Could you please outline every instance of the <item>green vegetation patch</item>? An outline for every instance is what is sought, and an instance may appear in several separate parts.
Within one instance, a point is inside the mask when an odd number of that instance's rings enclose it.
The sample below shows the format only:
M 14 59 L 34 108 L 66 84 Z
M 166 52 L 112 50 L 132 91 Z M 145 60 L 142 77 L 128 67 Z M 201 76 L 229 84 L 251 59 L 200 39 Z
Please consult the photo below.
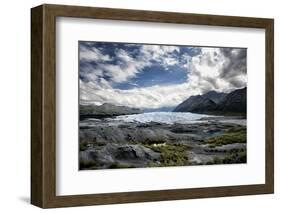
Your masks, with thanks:
M 111 169 L 128 168 L 136 168 L 134 166 L 126 164 L 120 163 L 115 162 L 115 163 L 112 164 L 108 167 Z
M 151 149 L 156 152 L 159 152 L 161 155 L 160 161 L 160 165 L 156 163 L 150 163 L 149 165 L 150 167 L 157 166 L 164 166 L 162 167 L 169 166 L 181 166 L 188 165 L 188 157 L 186 152 L 189 148 L 188 146 L 180 144 L 165 144 L 161 146 L 149 145 L 145 145 L 146 147 Z
M 147 145 L 149 146 L 153 146 L 155 144 L 163 144 L 167 142 L 168 141 L 164 138 L 160 137 L 156 137 L 152 138 L 146 138 L 141 144 Z
M 209 164 L 227 164 L 242 163 L 246 163 L 247 158 L 246 155 L 246 150 L 240 151 L 242 150 L 237 150 L 230 152 L 227 156 L 223 158 L 215 157 L 213 161 L 206 163 Z
M 88 145 L 89 143 L 85 141 L 83 141 L 79 143 L 79 149 L 80 151 L 84 151 L 88 149 Z
M 98 162 L 92 161 L 86 161 L 80 160 L 79 167 L 79 168 L 83 170 L 84 169 L 96 169 L 100 166 L 96 163 Z
M 246 143 L 247 138 L 246 135 L 246 128 L 244 127 L 235 127 L 228 129 L 226 132 L 218 136 L 210 137 L 206 139 L 205 139 L 204 143 L 209 144 L 209 147 L 212 148 L 219 146 L 236 143 Z

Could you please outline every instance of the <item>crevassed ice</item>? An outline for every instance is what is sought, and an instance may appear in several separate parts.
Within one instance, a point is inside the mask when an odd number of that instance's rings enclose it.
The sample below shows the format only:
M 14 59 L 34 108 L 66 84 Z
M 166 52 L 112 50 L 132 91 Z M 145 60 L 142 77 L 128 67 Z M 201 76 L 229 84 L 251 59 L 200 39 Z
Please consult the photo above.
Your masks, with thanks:
M 118 116 L 112 120 L 118 121 L 129 122 L 135 122 L 146 123 L 150 122 L 165 123 L 169 124 L 178 123 L 185 123 L 204 122 L 202 121 L 197 120 L 204 117 L 211 117 L 208 115 L 191 113 L 185 112 L 187 113 L 177 112 L 152 112 L 150 113 L 144 113 L 140 114 L 126 115 Z

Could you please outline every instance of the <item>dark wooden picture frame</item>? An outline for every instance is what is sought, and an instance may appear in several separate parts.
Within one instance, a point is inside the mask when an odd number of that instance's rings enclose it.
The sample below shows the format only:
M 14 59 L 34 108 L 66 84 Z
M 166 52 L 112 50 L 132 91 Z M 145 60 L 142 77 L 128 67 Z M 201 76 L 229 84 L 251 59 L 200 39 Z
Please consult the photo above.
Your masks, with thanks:
M 147 11 L 119 9 L 99 8 L 74 6 L 52 5 L 42 5 L 31 9 L 31 120 L 31 203 L 37 206 L 44 208 L 91 205 L 122 203 L 156 201 L 229 196 L 260 194 L 274 193 L 274 19 L 240 17 L 178 13 Z M 56 17 L 68 17 L 136 21 L 201 25 L 258 28 L 265 29 L 266 38 L 266 51 L 265 55 L 266 67 L 266 135 L 265 139 L 266 145 L 265 153 L 266 159 L 265 176 L 265 184 L 233 186 L 210 187 L 204 188 L 181 189 L 112 193 L 60 196 L 56 196 L 56 78 Z

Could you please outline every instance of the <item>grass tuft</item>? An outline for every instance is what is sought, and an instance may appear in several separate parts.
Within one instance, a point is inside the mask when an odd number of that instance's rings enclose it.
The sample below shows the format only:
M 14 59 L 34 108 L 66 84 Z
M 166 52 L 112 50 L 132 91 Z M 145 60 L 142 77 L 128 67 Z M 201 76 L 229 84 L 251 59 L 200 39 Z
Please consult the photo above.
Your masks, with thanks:
M 159 152 L 161 157 L 160 158 L 160 165 L 157 163 L 151 163 L 148 165 L 152 167 L 155 166 L 164 166 L 162 167 L 171 166 L 181 166 L 188 165 L 188 157 L 186 152 L 189 148 L 188 146 L 180 144 L 166 144 L 165 146 L 161 146 L 145 145 L 146 147 L 151 149 L 156 152 Z
M 108 167 L 111 169 L 128 168 L 136 168 L 134 166 L 126 164 L 118 163 L 116 162 L 112 164 Z
M 227 164 L 242 163 L 246 163 L 247 159 L 246 154 L 246 150 L 242 150 L 244 151 L 237 149 L 239 150 L 234 150 L 231 152 L 226 156 L 222 158 L 218 157 L 216 157 L 211 161 L 206 164 Z
M 236 143 L 246 143 L 246 128 L 244 127 L 235 127 L 228 130 L 224 133 L 218 136 L 211 137 L 206 139 L 204 142 L 204 143 L 209 144 L 209 147 L 212 148 L 219 146 Z

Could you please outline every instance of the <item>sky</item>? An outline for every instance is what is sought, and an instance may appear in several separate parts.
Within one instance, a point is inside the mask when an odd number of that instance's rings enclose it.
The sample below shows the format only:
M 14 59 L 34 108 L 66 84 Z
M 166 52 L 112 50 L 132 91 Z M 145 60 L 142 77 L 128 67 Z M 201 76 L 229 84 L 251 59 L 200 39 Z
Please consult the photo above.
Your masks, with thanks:
M 79 41 L 79 72 L 80 104 L 94 104 L 99 105 L 106 103 L 144 109 L 155 109 L 165 107 L 175 107 L 192 95 L 198 95 L 213 90 L 220 92 L 229 92 L 235 89 L 245 87 L 247 83 L 247 77 L 246 73 L 247 67 L 246 61 L 247 57 L 245 48 L 232 48 L 202 47 L 171 45 L 141 44 L 84 41 Z

